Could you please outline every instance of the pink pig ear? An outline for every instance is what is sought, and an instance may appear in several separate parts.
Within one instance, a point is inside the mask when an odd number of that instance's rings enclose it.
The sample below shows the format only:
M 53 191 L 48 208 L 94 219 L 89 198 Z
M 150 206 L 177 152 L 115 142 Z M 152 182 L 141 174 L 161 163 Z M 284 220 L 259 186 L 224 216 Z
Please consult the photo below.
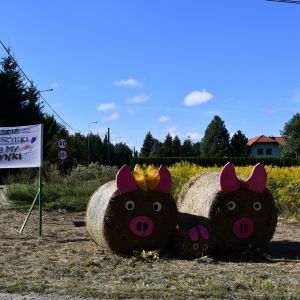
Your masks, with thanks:
M 223 193 L 229 193 L 237 190 L 240 189 L 240 180 L 237 178 L 234 167 L 229 161 L 223 168 L 221 172 L 219 180 L 220 180 L 220 184 L 221 190 Z
M 138 186 L 128 166 L 126 164 L 122 166 L 117 173 L 116 177 L 116 181 L 117 189 L 122 193 L 124 193 L 136 190 L 138 189 Z
M 165 193 L 169 193 L 171 191 L 172 185 L 172 178 L 170 173 L 166 167 L 162 165 L 161 165 L 158 171 L 160 178 L 160 180 L 155 190 Z
M 247 180 L 247 189 L 250 190 L 260 193 L 264 192 L 267 182 L 267 174 L 263 164 L 259 163 L 255 165 L 250 176 Z

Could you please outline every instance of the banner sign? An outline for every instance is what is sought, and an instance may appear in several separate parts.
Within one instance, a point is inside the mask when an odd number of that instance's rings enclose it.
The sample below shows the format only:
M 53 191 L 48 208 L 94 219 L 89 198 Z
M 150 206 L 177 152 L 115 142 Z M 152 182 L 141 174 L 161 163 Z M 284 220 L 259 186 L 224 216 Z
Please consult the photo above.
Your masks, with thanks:
M 38 125 L 34 125 L 14 127 L 0 127 L 0 168 L 22 168 L 41 167 L 43 161 L 42 154 L 43 142 L 42 125 L 40 124 Z

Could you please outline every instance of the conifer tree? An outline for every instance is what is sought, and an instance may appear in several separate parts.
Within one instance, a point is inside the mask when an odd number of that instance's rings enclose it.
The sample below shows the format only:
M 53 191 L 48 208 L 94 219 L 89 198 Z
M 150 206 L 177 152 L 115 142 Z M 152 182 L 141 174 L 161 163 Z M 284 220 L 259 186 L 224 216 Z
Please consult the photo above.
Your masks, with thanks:
M 0 101 L 1 105 L 0 112 L 0 126 L 19 126 L 39 123 L 38 122 L 40 115 L 40 109 L 38 103 L 38 90 L 32 85 L 29 87 L 26 86 L 24 79 L 19 70 L 16 61 L 10 56 L 7 57 L 3 58 L 0 64 Z
M 172 156 L 175 157 L 180 157 L 182 153 L 181 148 L 181 142 L 178 136 L 176 135 L 173 140 L 172 143 Z
M 194 156 L 193 146 L 190 138 L 188 138 L 184 140 L 182 147 L 182 153 L 183 157 L 190 157 Z
M 150 131 L 146 134 L 146 136 L 144 140 L 143 145 L 140 152 L 140 156 L 143 157 L 149 157 L 150 155 L 150 153 L 154 143 L 154 139 Z
M 173 141 L 171 135 L 168 133 L 166 137 L 162 146 L 163 148 L 163 156 L 166 157 L 171 157 L 172 155 L 172 145 Z
M 162 152 L 163 148 L 162 150 L 162 144 L 159 140 L 154 138 L 153 141 L 153 145 L 151 150 L 150 153 L 149 157 L 161 157 L 163 156 Z
M 229 147 L 229 134 L 225 126 L 224 122 L 219 116 L 215 116 L 211 122 L 207 127 L 203 138 L 201 144 L 201 156 L 206 157 L 223 157 L 228 155 Z
M 245 157 L 249 155 L 249 148 L 247 145 L 248 140 L 244 134 L 239 130 L 232 136 L 230 143 L 230 148 L 229 155 L 232 157 Z

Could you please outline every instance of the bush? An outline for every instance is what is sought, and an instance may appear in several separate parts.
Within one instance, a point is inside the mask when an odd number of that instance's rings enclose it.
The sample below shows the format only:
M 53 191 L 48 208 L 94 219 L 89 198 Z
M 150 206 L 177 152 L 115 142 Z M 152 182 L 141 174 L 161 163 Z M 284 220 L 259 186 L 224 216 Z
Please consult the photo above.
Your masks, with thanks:
M 137 164 L 143 165 L 144 164 L 148 165 L 152 164 L 156 166 L 163 164 L 166 166 L 170 166 L 176 163 L 185 162 L 205 167 L 221 166 L 225 165 L 229 161 L 236 166 L 243 166 L 254 165 L 259 162 L 263 163 L 264 165 L 285 166 L 296 166 L 300 165 L 300 159 L 284 158 L 286 159 L 272 158 L 268 158 L 246 157 L 158 157 L 150 158 L 136 157 L 131 160 L 130 167 L 133 168 Z
M 43 186 L 43 191 L 44 201 L 46 209 L 65 209 L 75 211 L 80 211 L 85 210 L 88 201 L 95 190 L 103 184 L 114 179 L 117 171 L 116 167 L 105 166 L 97 164 L 92 164 L 88 167 L 79 166 L 71 171 L 69 175 L 65 176 L 59 175 L 54 167 L 48 167 L 46 174 L 47 178 Z M 280 167 L 267 165 L 266 168 L 268 175 L 268 187 L 272 193 L 278 206 L 280 215 L 284 217 L 292 217 L 299 218 L 300 214 L 300 167 Z M 173 179 L 173 185 L 172 194 L 176 200 L 183 185 L 194 175 L 205 172 L 220 172 L 221 166 L 204 167 L 186 162 L 179 162 L 172 165 L 169 169 Z M 38 182 L 37 178 L 29 184 L 17 183 L 9 185 L 6 190 L 6 196 L 11 202 L 13 207 L 28 207 L 32 202 L 38 189 Z M 243 166 L 236 166 L 236 175 L 246 178 L 250 175 L 253 165 Z M 22 175 L 23 178 L 27 177 Z
M 10 200 L 14 199 L 11 202 L 13 207 L 23 208 L 26 207 L 32 203 L 35 196 L 38 190 L 38 186 L 37 185 L 25 184 L 21 183 L 19 184 L 15 184 L 9 185 L 5 191 L 5 196 Z
M 88 167 L 79 166 L 70 172 L 70 175 L 65 176 L 59 175 L 54 167 L 49 167 L 46 174 L 47 178 L 43 185 L 43 199 L 46 209 L 66 209 L 74 211 L 81 211 L 85 209 L 90 197 L 96 189 L 105 183 L 115 178 L 117 170 L 117 167 L 104 166 L 97 164 L 92 164 Z M 34 184 L 27 184 L 17 183 L 9 185 L 6 191 L 6 196 L 11 202 L 13 207 L 27 207 L 31 204 L 38 189 L 37 178 Z

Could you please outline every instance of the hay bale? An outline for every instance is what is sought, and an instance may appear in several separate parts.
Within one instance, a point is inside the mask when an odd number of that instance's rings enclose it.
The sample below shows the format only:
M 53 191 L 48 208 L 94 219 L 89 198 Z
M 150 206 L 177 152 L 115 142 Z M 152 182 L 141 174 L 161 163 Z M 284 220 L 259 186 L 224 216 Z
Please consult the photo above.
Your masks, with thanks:
M 178 213 L 178 227 L 176 231 L 172 247 L 176 256 L 186 259 L 190 259 L 202 257 L 206 255 L 211 254 L 214 249 L 216 241 L 213 232 L 212 228 L 208 219 L 203 217 L 189 214 L 185 213 Z
M 253 248 L 263 248 L 272 239 L 277 223 L 277 210 L 274 200 L 270 191 L 266 188 L 267 176 L 264 166 L 262 164 L 258 164 L 254 167 L 249 179 L 237 178 L 233 165 L 228 162 L 220 173 L 205 173 L 194 176 L 183 188 L 179 196 L 178 205 L 179 211 L 205 217 L 209 219 L 212 225 L 217 238 L 218 248 L 221 250 Z
M 154 189 L 145 191 L 138 186 L 128 167 L 124 165 L 117 174 L 115 181 L 108 182 L 99 188 L 92 196 L 88 205 L 86 217 L 87 230 L 94 241 L 103 247 L 107 247 L 117 253 L 129 253 L 133 250 L 153 250 L 165 247 L 169 242 L 175 231 L 177 218 L 177 208 L 174 200 L 170 193 L 172 182 L 171 175 L 165 167 L 161 166 L 158 171 L 159 177 L 159 182 L 153 187 Z

